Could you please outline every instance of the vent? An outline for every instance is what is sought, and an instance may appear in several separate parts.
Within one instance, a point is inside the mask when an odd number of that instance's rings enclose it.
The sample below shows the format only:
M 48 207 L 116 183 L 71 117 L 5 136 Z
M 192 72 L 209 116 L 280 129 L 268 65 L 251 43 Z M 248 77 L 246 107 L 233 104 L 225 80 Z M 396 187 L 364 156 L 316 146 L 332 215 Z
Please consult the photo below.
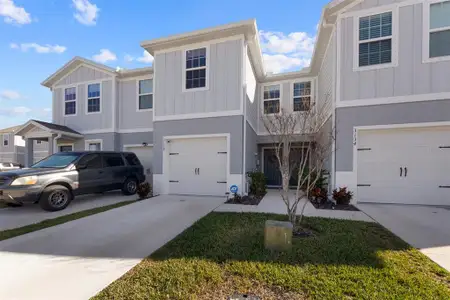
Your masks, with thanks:
M 450 149 L 450 146 L 441 146 L 438 148 L 443 149 Z
M 170 183 L 179 183 L 179 181 L 173 180 L 169 180 Z
M 369 187 L 372 185 L 370 184 L 357 184 L 357 187 Z
M 373 149 L 369 148 L 359 148 L 356 150 L 361 151 L 370 151 Z
M 179 155 L 179 153 L 169 153 L 169 155 Z
M 218 152 L 218 154 L 227 154 L 227 152 Z

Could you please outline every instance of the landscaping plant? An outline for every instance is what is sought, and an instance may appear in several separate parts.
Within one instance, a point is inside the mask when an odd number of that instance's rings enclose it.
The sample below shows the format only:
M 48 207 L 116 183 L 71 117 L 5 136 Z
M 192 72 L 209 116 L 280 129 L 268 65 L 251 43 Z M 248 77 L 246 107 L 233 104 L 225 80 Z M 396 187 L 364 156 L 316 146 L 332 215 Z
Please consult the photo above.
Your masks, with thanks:
M 250 179 L 250 183 L 249 190 L 250 194 L 259 197 L 261 197 L 265 195 L 267 191 L 266 178 L 264 173 L 255 171 L 253 172 L 248 172 L 247 175 Z
M 333 198 L 336 202 L 337 205 L 349 205 L 351 200 L 353 197 L 353 192 L 349 191 L 348 191 L 347 187 L 341 187 L 341 188 L 333 190 Z
M 138 186 L 137 193 L 138 195 L 140 200 L 146 199 L 153 196 L 153 192 L 152 185 L 147 182 L 143 183 L 142 183 Z

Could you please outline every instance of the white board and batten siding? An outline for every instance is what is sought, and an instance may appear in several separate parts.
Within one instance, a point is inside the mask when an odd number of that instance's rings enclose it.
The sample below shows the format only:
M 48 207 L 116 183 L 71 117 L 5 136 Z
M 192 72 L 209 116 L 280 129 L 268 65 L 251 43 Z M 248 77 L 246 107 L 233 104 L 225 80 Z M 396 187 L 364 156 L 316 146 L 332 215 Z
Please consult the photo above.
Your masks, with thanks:
M 176 194 L 199 195 L 212 196 L 224 196 L 227 191 L 227 168 L 228 158 L 227 141 L 226 137 L 212 137 L 210 138 L 198 138 L 178 139 L 170 140 L 169 147 L 169 194 Z
M 450 168 L 450 126 L 442 126 L 440 127 L 400 128 L 392 129 L 362 130 L 358 132 L 357 158 L 357 194 L 358 202 L 392 203 L 430 205 L 450 205 L 450 177 L 448 176 Z
M 154 66 L 158 75 L 154 78 L 155 82 L 155 98 L 156 102 L 154 106 L 155 121 L 161 117 L 218 112 L 233 111 L 241 110 L 242 88 L 242 56 L 242 39 L 224 41 L 207 45 L 194 45 L 190 48 L 155 54 Z M 183 69 L 183 58 L 186 50 L 201 48 L 206 46 L 210 49 L 208 51 L 209 85 L 207 90 L 195 91 L 183 91 L 182 83 Z

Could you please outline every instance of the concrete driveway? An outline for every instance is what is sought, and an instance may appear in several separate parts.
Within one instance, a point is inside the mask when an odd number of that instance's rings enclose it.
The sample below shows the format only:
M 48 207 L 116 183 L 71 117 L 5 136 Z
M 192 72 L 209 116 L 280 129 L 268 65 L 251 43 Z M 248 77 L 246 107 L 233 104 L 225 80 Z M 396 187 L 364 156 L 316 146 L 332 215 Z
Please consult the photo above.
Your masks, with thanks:
M 147 256 L 162 246 L 226 200 L 223 198 L 167 196 L 160 196 L 154 198 L 60 225 L 0 242 L 0 299 L 66 299 L 88 299 L 125 273 Z
M 363 211 L 382 225 L 429 257 L 431 259 L 443 267 L 450 271 L 450 208 L 425 206 L 405 205 L 373 204 L 358 204 L 357 207 Z
M 35 204 L 29 204 L 22 207 L 12 208 L 6 208 L 0 209 L 0 231 L 24 226 L 40 222 L 46 219 L 50 219 L 70 214 L 81 211 L 113 204 L 120 202 L 132 200 L 136 200 L 138 196 L 125 196 L 119 191 L 107 192 L 109 193 L 86 195 L 77 197 L 67 208 L 61 211 L 53 212 L 48 212 L 41 209 L 39 205 Z

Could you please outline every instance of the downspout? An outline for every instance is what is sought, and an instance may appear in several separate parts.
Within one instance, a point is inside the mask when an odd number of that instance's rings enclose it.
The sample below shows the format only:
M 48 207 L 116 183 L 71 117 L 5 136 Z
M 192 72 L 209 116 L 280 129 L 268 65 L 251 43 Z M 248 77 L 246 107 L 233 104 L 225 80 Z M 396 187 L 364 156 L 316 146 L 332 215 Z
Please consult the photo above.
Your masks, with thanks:
M 54 138 L 53 143 L 53 153 L 54 155 L 57 151 L 57 142 L 62 136 L 61 132 L 60 134 L 59 134 Z
M 247 134 L 247 125 L 246 105 L 247 101 L 246 97 L 247 93 L 246 70 L 246 61 L 248 53 L 247 50 L 248 45 L 244 42 L 243 52 L 242 69 L 242 79 L 243 83 L 242 96 L 243 105 L 242 109 L 243 115 L 243 166 L 242 187 L 243 191 L 242 192 L 243 195 L 247 195 L 247 183 L 246 166 Z

